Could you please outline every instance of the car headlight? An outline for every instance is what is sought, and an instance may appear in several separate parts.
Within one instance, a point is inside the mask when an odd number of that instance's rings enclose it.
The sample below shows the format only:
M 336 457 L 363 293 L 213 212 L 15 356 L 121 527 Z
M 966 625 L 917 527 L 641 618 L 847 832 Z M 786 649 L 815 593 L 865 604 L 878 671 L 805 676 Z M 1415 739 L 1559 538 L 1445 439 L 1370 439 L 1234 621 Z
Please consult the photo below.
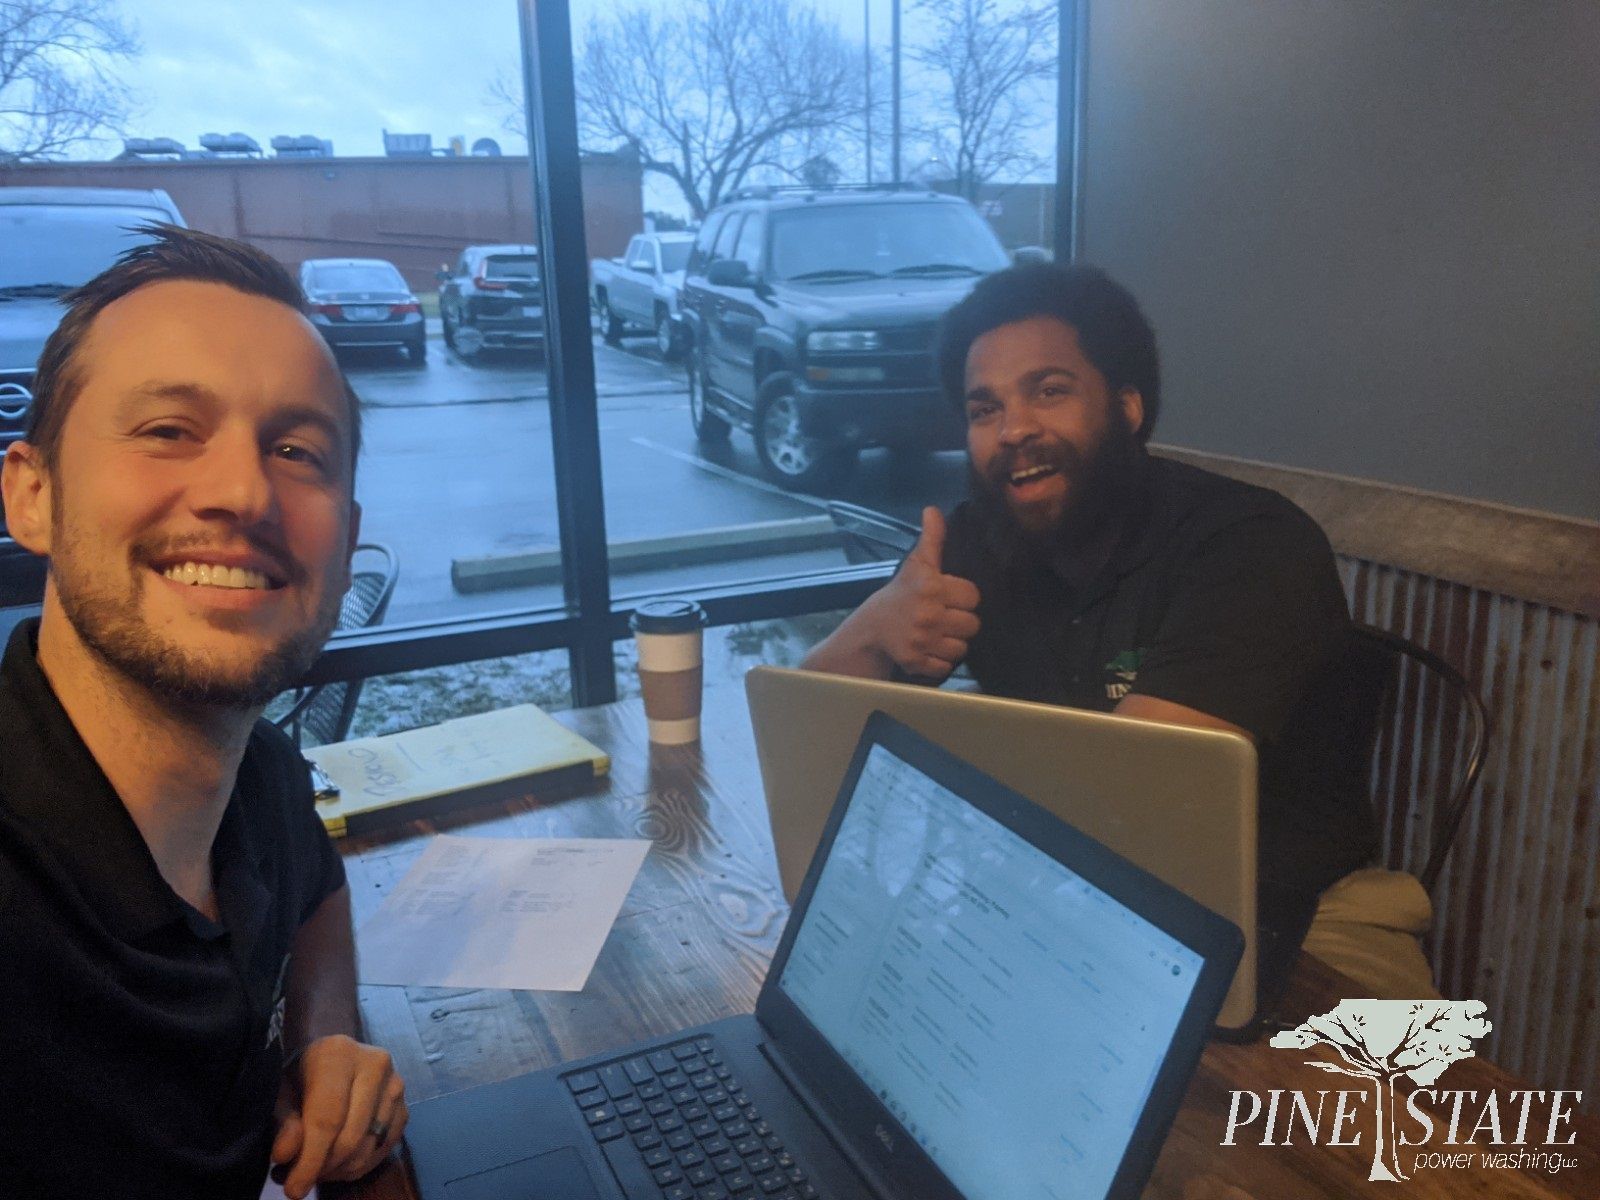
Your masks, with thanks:
M 826 330 L 811 333 L 807 336 L 806 343 L 808 351 L 825 353 L 832 352 L 869 351 L 878 349 L 881 345 L 879 332 L 871 330 Z

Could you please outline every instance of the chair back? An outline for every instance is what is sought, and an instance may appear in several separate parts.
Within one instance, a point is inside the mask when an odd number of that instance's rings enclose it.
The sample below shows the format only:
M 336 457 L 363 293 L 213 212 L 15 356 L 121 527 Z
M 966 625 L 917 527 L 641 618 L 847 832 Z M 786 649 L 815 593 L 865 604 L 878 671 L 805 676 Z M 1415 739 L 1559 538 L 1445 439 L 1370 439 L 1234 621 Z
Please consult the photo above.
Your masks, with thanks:
M 839 532 L 841 546 L 849 563 L 853 565 L 884 561 L 897 561 L 910 552 L 920 535 L 920 529 L 913 524 L 863 506 L 841 501 L 829 501 L 826 510 Z
M 1387 865 L 1416 873 L 1426 891 L 1433 893 L 1484 766 L 1491 720 L 1489 709 L 1475 688 L 1450 662 L 1410 639 L 1382 628 L 1357 623 L 1352 626 L 1350 667 L 1382 682 L 1372 710 L 1370 789 L 1380 821 L 1382 856 Z
M 362 687 L 362 680 L 324 684 L 299 690 L 291 709 L 274 722 L 291 734 L 301 746 L 309 739 L 317 745 L 343 741 L 349 731 Z M 399 570 L 397 557 L 388 546 L 378 543 L 362 543 L 356 548 L 351 584 L 342 601 L 336 630 L 367 628 L 382 623 L 396 586 Z

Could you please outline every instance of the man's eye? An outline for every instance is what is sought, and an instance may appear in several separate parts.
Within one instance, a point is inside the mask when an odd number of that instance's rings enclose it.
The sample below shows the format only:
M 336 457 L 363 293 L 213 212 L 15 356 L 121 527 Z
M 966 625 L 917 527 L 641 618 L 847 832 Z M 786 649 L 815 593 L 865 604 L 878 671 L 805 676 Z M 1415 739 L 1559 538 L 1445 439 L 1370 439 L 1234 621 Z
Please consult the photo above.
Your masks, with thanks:
M 181 426 L 173 424 L 161 424 L 148 427 L 143 431 L 143 436 L 156 438 L 161 440 L 176 441 L 186 436 L 186 430 Z
M 274 452 L 276 456 L 287 461 L 298 463 L 305 463 L 319 468 L 323 465 L 322 456 L 310 448 L 292 442 L 281 442 L 275 447 Z

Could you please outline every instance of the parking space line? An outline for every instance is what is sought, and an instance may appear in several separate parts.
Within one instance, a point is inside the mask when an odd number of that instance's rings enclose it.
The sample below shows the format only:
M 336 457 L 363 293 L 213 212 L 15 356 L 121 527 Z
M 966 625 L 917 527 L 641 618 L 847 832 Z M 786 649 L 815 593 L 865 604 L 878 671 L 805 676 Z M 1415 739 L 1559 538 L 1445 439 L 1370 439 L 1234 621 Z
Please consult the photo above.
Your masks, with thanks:
M 807 494 L 788 491 L 761 480 L 756 479 L 699 457 L 636 435 L 630 440 L 635 444 L 651 449 L 683 461 L 722 478 L 777 496 L 793 500 L 821 510 L 827 510 L 827 502 Z

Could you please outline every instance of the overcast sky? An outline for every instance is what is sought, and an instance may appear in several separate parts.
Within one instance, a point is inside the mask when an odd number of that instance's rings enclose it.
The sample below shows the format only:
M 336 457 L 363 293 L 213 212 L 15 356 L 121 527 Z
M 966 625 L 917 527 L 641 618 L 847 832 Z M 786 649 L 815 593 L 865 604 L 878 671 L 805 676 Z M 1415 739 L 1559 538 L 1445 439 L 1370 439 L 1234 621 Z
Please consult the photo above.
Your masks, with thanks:
M 493 137 L 507 153 L 526 153 L 526 140 L 502 128 L 502 113 L 488 101 L 487 89 L 497 70 L 516 69 L 519 37 L 514 0 L 241 0 L 122 0 L 122 11 L 136 21 L 144 52 L 121 72 L 139 98 L 128 131 L 133 136 L 172 137 L 193 148 L 204 132 L 245 132 L 266 148 L 272 136 L 310 134 L 332 140 L 336 155 L 382 155 L 382 131 L 432 134 L 436 146 L 459 134 L 469 147 L 478 137 Z M 863 31 L 863 0 L 812 0 L 818 8 L 836 18 L 845 37 L 859 42 Z M 871 5 L 872 43 L 887 48 L 892 0 L 864 0 Z M 615 0 L 572 0 L 573 25 L 580 30 L 593 12 L 611 8 Z M 670 188 L 649 187 L 646 207 L 682 208 Z M 106 158 L 120 150 L 120 143 L 107 142 L 81 149 L 74 157 Z M 906 24 L 916 18 L 906 0 Z

